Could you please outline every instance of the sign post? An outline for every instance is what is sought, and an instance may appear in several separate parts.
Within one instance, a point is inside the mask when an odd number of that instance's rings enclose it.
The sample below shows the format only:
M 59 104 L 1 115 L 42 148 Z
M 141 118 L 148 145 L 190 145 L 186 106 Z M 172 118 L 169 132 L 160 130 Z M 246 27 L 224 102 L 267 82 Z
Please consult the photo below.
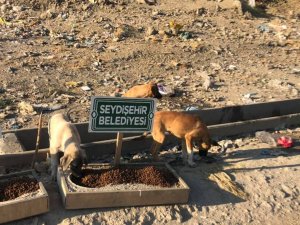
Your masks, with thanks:
M 115 166 L 118 166 L 120 163 L 121 152 L 122 146 L 123 133 L 118 132 L 117 134 L 116 149 L 114 162 Z
M 124 98 L 102 97 L 92 97 L 92 102 L 90 111 L 89 128 L 89 132 L 104 132 L 117 133 L 116 149 L 115 158 L 115 165 L 119 165 L 120 161 L 123 135 L 123 132 L 151 132 L 152 128 L 153 119 L 156 107 L 156 100 L 149 98 Z

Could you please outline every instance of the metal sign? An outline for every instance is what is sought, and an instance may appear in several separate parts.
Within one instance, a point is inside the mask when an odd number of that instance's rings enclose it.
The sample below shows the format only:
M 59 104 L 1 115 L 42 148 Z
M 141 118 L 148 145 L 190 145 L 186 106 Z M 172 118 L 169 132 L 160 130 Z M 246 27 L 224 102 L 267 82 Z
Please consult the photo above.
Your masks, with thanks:
M 146 98 L 128 98 L 106 97 L 100 97 L 92 96 L 92 102 L 90 111 L 89 128 L 89 132 L 138 132 L 151 131 L 152 127 L 153 119 L 156 107 L 156 99 Z

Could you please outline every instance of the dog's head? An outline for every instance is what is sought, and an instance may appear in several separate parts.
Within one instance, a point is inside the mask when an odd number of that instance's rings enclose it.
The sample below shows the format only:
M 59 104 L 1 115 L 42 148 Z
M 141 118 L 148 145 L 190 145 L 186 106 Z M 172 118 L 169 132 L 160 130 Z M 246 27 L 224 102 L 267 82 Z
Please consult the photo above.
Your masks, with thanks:
M 214 140 L 209 137 L 204 139 L 200 142 L 199 153 L 199 155 L 202 156 L 207 156 L 208 151 L 211 147 L 212 146 L 217 146 L 223 148 L 218 142 Z
M 67 154 L 63 156 L 60 160 L 60 165 L 61 165 L 63 170 L 67 170 L 67 169 L 70 165 L 70 169 L 72 173 L 72 175 L 78 178 L 82 177 L 82 168 L 83 164 L 87 165 L 87 159 L 85 153 L 81 153 L 81 150 L 80 153 L 74 156 Z
M 163 97 L 162 96 L 159 91 L 158 87 L 156 83 L 150 83 L 151 89 L 151 97 L 159 99 Z
M 79 157 L 75 159 L 70 163 L 70 169 L 72 173 L 73 176 L 77 178 L 81 178 L 83 176 L 82 171 L 82 167 L 84 163 L 82 158 L 80 157 Z
M 199 146 L 199 155 L 202 156 L 207 156 L 209 148 L 210 150 L 212 143 L 211 137 L 210 139 L 209 135 L 204 136 L 200 141 Z

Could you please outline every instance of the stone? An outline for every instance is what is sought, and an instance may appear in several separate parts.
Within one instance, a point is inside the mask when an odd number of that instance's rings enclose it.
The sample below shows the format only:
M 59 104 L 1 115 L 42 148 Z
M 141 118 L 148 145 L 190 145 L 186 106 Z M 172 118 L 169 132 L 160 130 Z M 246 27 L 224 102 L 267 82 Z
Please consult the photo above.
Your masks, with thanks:
M 235 145 L 232 140 L 226 139 L 228 140 L 222 140 L 218 142 L 221 146 L 224 146 L 221 148 L 225 148 L 225 149 L 229 148 L 233 148 Z
M 143 4 L 153 5 L 156 4 L 156 0 L 136 0 L 138 3 Z
M 147 28 L 146 35 L 149 36 L 158 34 L 158 31 L 153 27 L 151 26 Z
M 242 2 L 239 0 L 233 0 L 232 3 L 232 7 L 236 10 L 239 15 L 243 15 L 243 13 Z
M 41 13 L 40 16 L 41 19 L 52 19 L 56 17 L 56 14 L 53 9 L 49 9 L 46 11 Z
M 1 113 L 0 114 L 0 119 L 5 119 L 7 115 L 7 114 L 3 112 Z
M 166 86 L 160 83 L 158 83 L 157 86 L 160 94 L 164 96 L 173 97 L 176 95 L 174 88 L 169 87 L 171 86 Z
M 236 70 L 238 68 L 234 65 L 229 65 L 228 68 L 230 70 Z
M 24 7 L 20 6 L 13 6 L 12 10 L 16 12 L 24 11 L 23 10 Z
M 203 88 L 207 91 L 208 91 L 208 89 L 212 88 L 214 84 L 214 80 L 212 76 L 208 75 L 209 74 L 205 71 L 198 71 L 197 70 L 196 75 L 201 77 L 203 82 L 202 85 Z
M 80 48 L 81 47 L 79 43 L 75 43 L 74 46 L 76 48 Z
M 235 145 L 237 145 L 237 147 L 241 147 L 241 146 L 245 145 L 244 140 L 241 138 L 235 140 Z
M 292 73 L 296 74 L 300 74 L 300 67 L 298 68 L 293 68 Z
M 0 9 L 1 12 L 5 12 L 8 8 L 8 5 L 5 5 L 5 4 L 1 6 Z
M 222 69 L 221 65 L 217 63 L 211 63 L 210 65 L 214 68 L 212 69 L 218 70 Z
M 196 10 L 196 15 L 201 16 L 207 13 L 207 9 L 202 7 Z
M 283 82 L 282 81 L 277 79 L 275 79 L 271 80 L 268 84 L 270 86 L 275 87 L 279 88 L 277 87 L 282 87 Z
M 298 96 L 299 91 L 295 88 L 292 88 L 291 91 L 291 95 L 294 96 Z
M 294 132 L 300 132 L 300 127 L 296 128 L 295 127 Z
M 252 100 L 255 96 L 256 95 L 258 94 L 256 93 L 252 92 L 254 93 L 248 93 L 243 95 L 243 97 L 247 99 L 251 99 Z
M 257 131 L 255 134 L 255 136 L 258 140 L 259 141 L 263 143 L 266 143 L 272 147 L 276 147 L 277 146 L 276 135 L 270 134 L 269 132 L 263 131 Z
M 32 105 L 26 102 L 23 101 L 19 103 L 18 106 L 19 112 L 23 115 L 35 115 L 36 113 Z
M 83 86 L 80 88 L 84 91 L 91 91 L 91 88 L 88 86 Z
M 214 83 L 213 78 L 211 76 L 207 76 L 209 77 L 206 77 L 203 83 L 203 85 L 202 85 L 205 90 L 208 91 L 208 89 L 212 88 Z
M 124 24 L 118 27 L 117 28 L 114 33 L 114 38 L 120 40 L 122 40 L 131 36 L 132 36 L 134 30 L 133 27 L 132 27 L 128 25 Z
M 256 0 L 248 0 L 248 4 L 252 7 L 254 8 L 256 6 L 255 1 Z
M 15 74 L 16 73 L 18 69 L 14 67 L 8 67 L 7 71 L 10 73 Z

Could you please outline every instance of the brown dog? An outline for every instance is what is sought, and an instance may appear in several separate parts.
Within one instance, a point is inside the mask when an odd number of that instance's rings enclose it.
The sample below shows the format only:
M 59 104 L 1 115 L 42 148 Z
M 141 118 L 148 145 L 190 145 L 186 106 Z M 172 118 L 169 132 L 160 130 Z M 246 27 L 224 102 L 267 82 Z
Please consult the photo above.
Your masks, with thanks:
M 144 98 L 148 98 L 148 97 L 152 98 L 156 98 L 160 99 L 162 96 L 159 92 L 158 88 L 156 83 L 152 82 L 142 85 L 138 85 L 133 87 L 126 92 L 123 96 L 123 97 L 127 97 Z
M 51 165 L 51 176 L 54 181 L 56 179 L 56 175 L 58 164 L 59 157 L 58 154 L 61 150 L 64 154 L 60 160 L 60 164 L 65 171 L 70 164 L 70 167 L 73 175 L 80 178 L 81 172 L 81 168 L 83 164 L 86 164 L 86 154 L 84 150 L 80 146 L 81 140 L 78 132 L 75 126 L 70 122 L 69 122 L 67 117 L 63 113 L 59 113 L 52 116 L 49 121 L 48 127 L 50 147 Z
M 182 112 L 161 111 L 155 113 L 153 124 L 153 129 L 152 134 L 154 141 L 150 150 L 155 160 L 158 160 L 158 151 L 163 143 L 165 138 L 165 132 L 169 132 L 178 138 L 185 140 L 186 144 L 186 149 L 183 143 L 182 150 L 182 154 L 184 162 L 187 162 L 191 166 L 195 166 L 195 163 L 193 161 L 193 143 L 194 141 L 199 143 L 200 152 L 203 151 L 207 153 L 211 146 L 211 139 L 208 130 L 206 126 L 202 121 L 199 116 Z

